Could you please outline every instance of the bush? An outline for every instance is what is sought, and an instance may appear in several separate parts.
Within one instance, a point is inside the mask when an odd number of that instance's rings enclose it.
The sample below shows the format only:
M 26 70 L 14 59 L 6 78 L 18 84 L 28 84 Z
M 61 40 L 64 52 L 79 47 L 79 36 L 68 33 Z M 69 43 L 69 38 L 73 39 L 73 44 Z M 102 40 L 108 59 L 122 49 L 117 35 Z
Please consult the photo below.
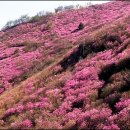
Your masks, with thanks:
M 28 15 L 22 15 L 21 17 L 13 21 L 8 21 L 4 27 L 1 29 L 4 30 L 17 26 L 19 24 L 27 22 L 31 19 L 30 18 Z
M 51 20 L 50 22 L 49 20 L 43 28 L 42 31 L 49 30 L 51 28 L 52 24 Z
M 64 6 L 60 6 L 55 9 L 55 13 L 62 11 L 63 11 L 64 8 L 62 7 Z
M 70 6 L 66 6 L 65 5 L 64 10 L 69 10 L 74 9 L 74 6 L 72 5 L 68 5 Z
M 14 52 L 14 54 L 18 54 L 19 53 L 19 49 L 16 49 Z
M 24 53 L 25 52 L 35 51 L 39 46 L 39 44 L 35 42 L 30 41 L 26 41 L 25 43 L 24 41 L 25 47 L 23 49 Z
M 36 16 L 33 16 L 29 22 L 34 23 L 34 22 L 38 22 L 41 18 L 42 17 L 38 15 L 34 15 Z

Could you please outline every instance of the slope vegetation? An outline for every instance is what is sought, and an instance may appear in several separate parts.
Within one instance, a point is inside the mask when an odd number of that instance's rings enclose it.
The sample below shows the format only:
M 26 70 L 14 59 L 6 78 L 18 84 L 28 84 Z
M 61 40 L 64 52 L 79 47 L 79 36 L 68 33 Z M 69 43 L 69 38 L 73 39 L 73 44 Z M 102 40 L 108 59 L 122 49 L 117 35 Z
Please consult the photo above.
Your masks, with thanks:
M 100 5 L 94 5 L 87 8 L 83 8 L 76 10 L 70 10 L 49 15 L 38 20 L 40 21 L 24 23 L 12 28 L 0 32 L 0 111 L 0 129 L 10 129 L 14 128 L 21 129 L 27 128 L 34 129 L 102 129 L 121 129 L 130 130 L 130 55 L 130 24 L 129 26 L 130 18 L 130 3 L 121 1 L 110 2 Z M 81 29 L 77 29 L 80 23 L 81 21 L 85 27 Z

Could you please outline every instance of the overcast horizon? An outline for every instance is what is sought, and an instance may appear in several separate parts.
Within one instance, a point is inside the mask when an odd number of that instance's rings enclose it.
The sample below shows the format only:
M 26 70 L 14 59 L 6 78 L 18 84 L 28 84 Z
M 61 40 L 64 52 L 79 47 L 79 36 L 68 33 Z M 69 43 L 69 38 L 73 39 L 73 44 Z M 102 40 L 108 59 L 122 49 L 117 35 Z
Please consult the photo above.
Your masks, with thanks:
M 84 6 L 89 2 L 91 2 L 93 4 L 99 4 L 104 3 L 109 1 L 0 1 L 0 29 L 7 23 L 7 21 L 18 19 L 21 15 L 25 15 L 26 14 L 31 17 L 32 16 L 36 15 L 37 13 L 41 11 L 45 11 L 54 12 L 54 9 L 58 7 L 59 6 L 75 5 L 79 4 L 83 6 Z

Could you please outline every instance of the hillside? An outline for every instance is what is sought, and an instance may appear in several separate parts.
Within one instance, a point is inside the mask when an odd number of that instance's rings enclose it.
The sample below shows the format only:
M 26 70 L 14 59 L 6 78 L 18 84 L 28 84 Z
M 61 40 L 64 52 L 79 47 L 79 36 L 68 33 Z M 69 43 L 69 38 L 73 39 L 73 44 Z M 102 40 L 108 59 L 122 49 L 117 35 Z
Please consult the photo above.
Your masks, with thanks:
M 110 130 L 115 129 L 130 130 L 130 55 L 130 2 L 124 1 L 114 1 L 99 5 L 93 5 L 87 8 L 67 10 L 62 12 L 47 15 L 42 17 L 37 21 L 32 21 L 20 24 L 15 27 L 0 31 L 0 129 L 23 129 L 27 128 L 32 129 L 98 129 Z M 80 23 L 82 23 L 81 29 L 79 27 Z

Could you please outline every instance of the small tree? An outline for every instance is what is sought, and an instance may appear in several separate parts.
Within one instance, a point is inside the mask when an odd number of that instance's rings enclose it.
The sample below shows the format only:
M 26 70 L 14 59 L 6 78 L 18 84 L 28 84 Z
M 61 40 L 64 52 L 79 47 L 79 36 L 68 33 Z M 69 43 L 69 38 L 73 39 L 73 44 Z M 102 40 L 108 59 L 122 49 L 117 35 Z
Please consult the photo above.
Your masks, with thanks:
M 63 6 L 60 6 L 56 8 L 55 11 L 56 13 L 62 11 L 63 11 L 64 7 L 63 9 Z
M 81 21 L 78 27 L 79 30 L 82 30 L 84 27 L 84 25 Z
M 3 28 L 4 29 L 10 28 L 10 27 L 14 26 L 14 21 L 11 21 L 11 20 L 7 22 Z
M 69 10 L 74 8 L 74 6 L 72 5 L 68 5 L 70 6 L 66 6 L 65 5 L 64 10 Z
M 42 16 L 46 15 L 47 14 L 43 11 L 41 11 L 36 14 L 41 17 Z
M 8 21 L 4 27 L 3 26 L 2 30 L 7 29 L 22 23 L 27 22 L 31 19 L 30 18 L 28 15 L 22 15 L 21 17 L 13 21 Z
M 87 5 L 87 7 L 92 5 L 92 3 L 91 2 L 87 2 L 86 7 Z
M 81 6 L 78 4 L 75 6 L 76 8 L 77 9 Z
M 23 15 L 19 18 L 20 22 L 20 23 L 27 22 L 31 19 L 30 18 L 28 15 Z

